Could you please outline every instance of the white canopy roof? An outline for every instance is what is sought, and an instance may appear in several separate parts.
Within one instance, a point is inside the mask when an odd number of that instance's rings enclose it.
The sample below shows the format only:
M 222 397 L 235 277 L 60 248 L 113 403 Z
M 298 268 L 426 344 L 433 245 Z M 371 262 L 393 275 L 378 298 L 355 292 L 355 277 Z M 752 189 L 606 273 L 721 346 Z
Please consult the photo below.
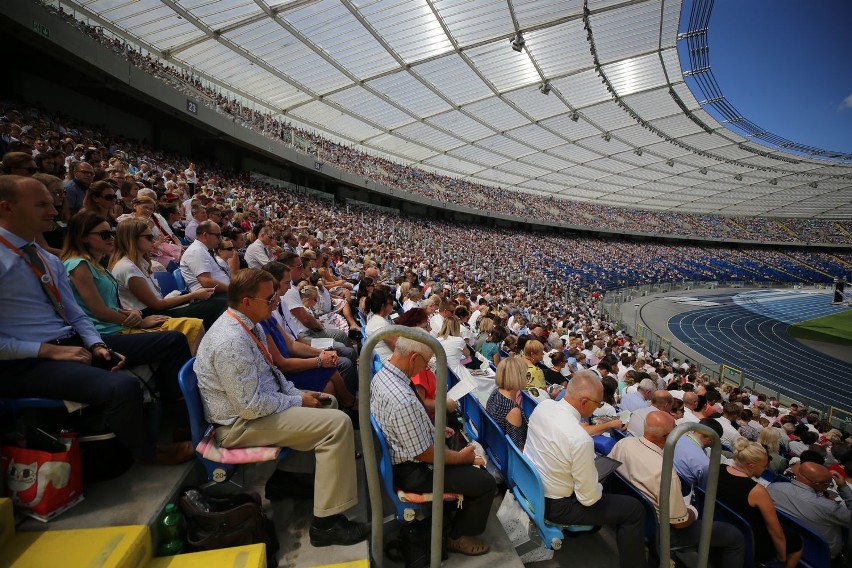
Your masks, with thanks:
M 826 153 L 816 157 L 768 143 L 781 137 L 751 137 L 718 121 L 704 109 L 685 82 L 677 47 L 682 3 L 675 0 L 249 0 L 61 0 L 141 46 L 289 118 L 370 153 L 485 184 L 608 205 L 702 213 L 837 218 L 852 218 L 852 155 Z

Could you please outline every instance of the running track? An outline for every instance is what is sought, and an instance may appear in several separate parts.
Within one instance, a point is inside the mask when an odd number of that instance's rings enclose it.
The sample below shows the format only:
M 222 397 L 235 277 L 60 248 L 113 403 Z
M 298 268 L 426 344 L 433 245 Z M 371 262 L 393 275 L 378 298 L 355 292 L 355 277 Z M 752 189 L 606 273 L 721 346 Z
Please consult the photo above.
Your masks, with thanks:
M 775 383 L 795 398 L 808 398 L 829 406 L 836 406 L 852 412 L 852 366 L 811 349 L 789 337 L 787 331 L 790 322 L 802 321 L 837 311 L 837 307 L 830 306 L 830 298 L 825 295 L 806 295 L 794 301 L 787 299 L 772 303 L 771 310 L 777 317 L 767 317 L 766 301 L 759 309 L 750 301 L 756 299 L 754 294 L 736 296 L 702 297 L 702 300 L 718 300 L 719 306 L 690 311 L 673 316 L 668 321 L 668 328 L 680 341 L 706 357 L 744 371 L 746 376 L 770 387 Z M 745 298 L 751 310 L 739 305 Z

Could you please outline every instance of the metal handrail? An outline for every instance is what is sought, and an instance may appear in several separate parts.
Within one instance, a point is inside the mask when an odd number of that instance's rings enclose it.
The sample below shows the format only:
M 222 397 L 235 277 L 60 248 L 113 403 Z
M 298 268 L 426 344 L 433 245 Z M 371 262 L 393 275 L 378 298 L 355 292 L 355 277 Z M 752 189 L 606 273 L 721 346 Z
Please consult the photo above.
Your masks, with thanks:
M 424 344 L 431 348 L 436 358 L 435 429 L 432 498 L 441 500 L 443 495 L 445 455 L 446 402 L 448 369 L 446 354 L 442 346 L 434 337 L 420 329 L 397 325 L 390 325 L 369 336 L 362 348 L 359 360 L 359 417 L 362 427 L 360 431 L 361 435 L 364 462 L 372 515 L 371 524 L 372 537 L 371 542 L 371 552 L 373 563 L 376 568 L 383 568 L 383 523 L 374 521 L 377 511 L 380 521 L 383 517 L 382 491 L 375 451 L 372 429 L 365 426 L 369 424 L 372 372 L 372 357 L 377 343 L 387 337 L 404 337 Z M 443 506 L 434 506 L 433 499 L 432 515 L 430 568 L 439 568 L 441 561 L 443 514 Z
M 685 423 L 675 427 L 667 437 L 663 450 L 663 460 L 659 499 L 659 525 L 660 568 L 669 568 L 671 551 L 670 494 L 675 446 L 679 438 L 690 431 L 698 432 L 708 437 L 712 440 L 708 480 L 699 541 L 698 568 L 707 568 L 710 548 L 721 456 L 721 442 L 718 435 L 710 427 L 697 423 Z

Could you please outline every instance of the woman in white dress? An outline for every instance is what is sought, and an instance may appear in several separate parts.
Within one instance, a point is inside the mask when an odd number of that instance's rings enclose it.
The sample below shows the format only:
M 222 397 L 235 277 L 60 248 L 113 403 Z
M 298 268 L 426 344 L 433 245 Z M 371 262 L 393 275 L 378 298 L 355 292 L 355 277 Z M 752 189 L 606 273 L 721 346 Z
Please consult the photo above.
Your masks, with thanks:
M 475 385 L 474 395 L 485 405 L 491 392 L 495 386 L 494 376 L 491 372 L 484 376 L 472 375 L 464 365 L 471 358 L 471 351 L 461 336 L 461 326 L 459 320 L 454 316 L 450 316 L 445 320 L 437 339 L 444 349 L 447 359 L 448 368 L 457 376 L 460 381 L 468 381 Z

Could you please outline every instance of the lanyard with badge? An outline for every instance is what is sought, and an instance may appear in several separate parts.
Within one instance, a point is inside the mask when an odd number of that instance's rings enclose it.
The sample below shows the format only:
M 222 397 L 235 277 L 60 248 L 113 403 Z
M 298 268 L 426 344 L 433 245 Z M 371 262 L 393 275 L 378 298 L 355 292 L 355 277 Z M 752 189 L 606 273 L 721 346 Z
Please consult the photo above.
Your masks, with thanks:
M 39 267 L 34 264 L 32 260 L 17 247 L 0 234 L 0 240 L 4 245 L 21 258 L 37 278 L 45 294 L 51 302 L 56 312 L 68 326 L 73 327 L 66 315 L 61 296 L 51 269 L 38 252 L 37 248 L 33 248 L 34 253 L 45 268 L 46 272 L 42 271 Z

